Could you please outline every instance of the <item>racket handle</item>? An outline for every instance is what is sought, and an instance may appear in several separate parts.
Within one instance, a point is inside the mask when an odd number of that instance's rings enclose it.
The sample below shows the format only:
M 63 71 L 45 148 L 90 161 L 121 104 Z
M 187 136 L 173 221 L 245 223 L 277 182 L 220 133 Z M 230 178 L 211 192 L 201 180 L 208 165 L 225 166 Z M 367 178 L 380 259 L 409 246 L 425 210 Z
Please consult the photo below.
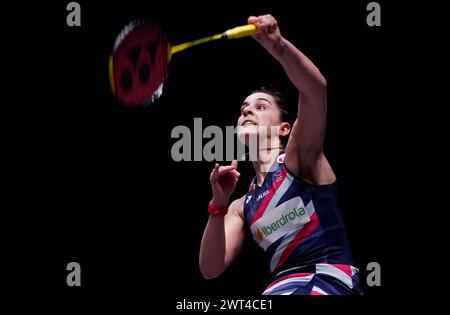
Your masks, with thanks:
M 228 39 L 234 39 L 243 37 L 256 35 L 259 31 L 259 29 L 253 24 L 247 24 L 249 25 L 239 26 L 228 30 L 223 33 L 223 36 Z

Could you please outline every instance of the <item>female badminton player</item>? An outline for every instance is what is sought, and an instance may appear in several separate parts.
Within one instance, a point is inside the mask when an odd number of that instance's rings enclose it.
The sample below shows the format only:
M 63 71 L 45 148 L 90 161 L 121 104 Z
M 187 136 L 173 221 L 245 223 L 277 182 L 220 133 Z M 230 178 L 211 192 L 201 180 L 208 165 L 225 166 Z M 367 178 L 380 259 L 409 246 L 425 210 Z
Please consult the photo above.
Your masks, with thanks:
M 208 207 L 210 215 L 202 238 L 199 259 L 200 270 L 206 279 L 218 277 L 238 255 L 248 231 L 252 233 L 254 239 L 264 251 L 273 278 L 262 293 L 266 295 L 357 295 L 362 294 L 358 278 L 358 269 L 354 266 L 343 222 L 340 215 L 337 199 L 336 177 L 323 152 L 327 107 L 326 80 L 315 65 L 291 43 L 282 36 L 276 20 L 270 14 L 256 17 L 249 17 L 248 22 L 257 26 L 260 32 L 254 37 L 283 67 L 287 75 L 299 92 L 297 117 L 292 126 L 283 119 L 285 113 L 280 95 L 274 91 L 263 89 L 251 93 L 243 102 L 237 124 L 239 137 L 250 149 L 257 149 L 257 157 L 253 162 L 255 176 L 246 195 L 230 203 L 230 199 L 240 175 L 237 169 L 237 160 L 226 166 L 215 165 L 210 177 L 213 195 Z M 254 134 L 258 136 L 256 142 L 249 141 Z M 287 145 L 283 145 L 281 140 L 288 137 Z

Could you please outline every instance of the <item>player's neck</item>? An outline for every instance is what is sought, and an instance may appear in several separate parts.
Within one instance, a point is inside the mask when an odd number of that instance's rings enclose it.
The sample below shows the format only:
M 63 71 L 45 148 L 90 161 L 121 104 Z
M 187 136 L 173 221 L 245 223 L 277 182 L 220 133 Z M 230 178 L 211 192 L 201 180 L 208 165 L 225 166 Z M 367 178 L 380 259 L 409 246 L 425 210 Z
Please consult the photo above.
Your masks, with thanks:
M 256 160 L 252 162 L 254 167 L 257 184 L 261 186 L 267 173 L 268 173 L 272 166 L 275 160 L 278 156 L 283 148 L 281 147 L 277 147 L 273 148 L 266 148 L 258 151 L 258 155 Z

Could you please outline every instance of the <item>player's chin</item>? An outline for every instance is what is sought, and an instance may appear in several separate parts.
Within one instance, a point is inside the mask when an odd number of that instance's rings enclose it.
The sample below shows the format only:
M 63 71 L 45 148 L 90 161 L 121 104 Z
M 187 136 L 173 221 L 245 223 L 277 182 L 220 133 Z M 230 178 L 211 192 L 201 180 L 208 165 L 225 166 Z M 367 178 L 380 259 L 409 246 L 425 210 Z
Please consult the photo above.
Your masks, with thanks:
M 238 126 L 237 129 L 237 133 L 239 141 L 244 144 L 248 146 L 257 141 L 258 135 L 258 127 L 255 125 L 247 125 L 245 126 Z

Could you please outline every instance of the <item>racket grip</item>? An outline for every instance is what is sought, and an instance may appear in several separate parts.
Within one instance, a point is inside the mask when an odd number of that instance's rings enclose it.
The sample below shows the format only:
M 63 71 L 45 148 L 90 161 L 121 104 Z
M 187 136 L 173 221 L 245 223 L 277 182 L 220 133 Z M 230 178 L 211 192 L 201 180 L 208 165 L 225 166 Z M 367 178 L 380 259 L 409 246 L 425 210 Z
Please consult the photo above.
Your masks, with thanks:
M 249 24 L 247 25 L 239 26 L 228 30 L 223 33 L 223 36 L 227 38 L 228 39 L 234 39 L 243 37 L 256 35 L 259 31 L 259 29 L 253 24 Z

